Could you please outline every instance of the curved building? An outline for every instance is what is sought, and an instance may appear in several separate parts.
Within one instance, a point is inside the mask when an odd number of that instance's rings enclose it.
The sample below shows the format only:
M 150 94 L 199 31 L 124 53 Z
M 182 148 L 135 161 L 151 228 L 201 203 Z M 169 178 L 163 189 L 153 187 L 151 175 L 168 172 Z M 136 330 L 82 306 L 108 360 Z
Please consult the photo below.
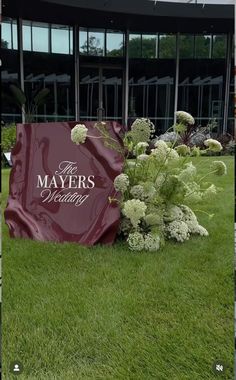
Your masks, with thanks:
M 34 110 L 36 121 L 96 120 L 99 114 L 106 120 L 116 120 L 127 126 L 137 117 L 148 117 L 155 123 L 158 134 L 164 131 L 174 123 L 174 112 L 181 109 L 190 112 L 196 118 L 198 125 L 205 126 L 214 119 L 217 123 L 218 133 L 232 132 L 234 124 L 234 44 L 233 36 L 234 28 L 234 0 L 54 0 L 3 0 L 2 9 L 2 90 L 3 94 L 2 117 L 5 122 L 22 121 L 21 111 L 9 99 L 9 84 L 14 83 L 21 87 L 31 100 L 36 91 L 45 87 L 51 89 L 46 103 Z

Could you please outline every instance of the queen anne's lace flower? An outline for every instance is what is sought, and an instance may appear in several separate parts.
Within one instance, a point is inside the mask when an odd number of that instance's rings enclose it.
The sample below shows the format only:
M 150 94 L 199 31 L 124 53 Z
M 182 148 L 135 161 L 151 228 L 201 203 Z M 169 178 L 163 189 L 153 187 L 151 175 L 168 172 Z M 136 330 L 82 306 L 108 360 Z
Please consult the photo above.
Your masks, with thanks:
M 185 167 L 179 175 L 179 179 L 183 181 L 184 182 L 188 182 L 192 180 L 195 175 L 196 175 L 197 171 L 196 167 L 191 163 L 193 162 L 190 162 L 186 164 Z
M 138 199 L 143 199 L 144 195 L 144 189 L 142 185 L 136 185 L 131 188 L 130 192 L 133 197 L 133 198 Z
M 186 146 L 188 145 L 183 144 L 178 146 L 175 149 L 180 156 L 185 156 L 189 154 L 190 154 L 190 147 Z
M 149 155 L 145 154 L 141 154 L 137 156 L 137 160 L 141 161 L 145 161 L 149 159 Z
M 165 161 L 166 159 L 169 147 L 168 146 L 165 141 L 159 140 L 155 143 L 155 149 L 152 149 L 151 152 L 151 156 L 155 158 L 160 163 Z
M 135 251 L 141 251 L 144 247 L 144 238 L 142 234 L 138 232 L 133 232 L 135 233 L 130 233 L 127 240 L 129 247 L 130 250 Z
M 135 146 L 134 150 L 134 154 L 137 156 L 145 153 L 147 148 L 150 145 L 146 142 L 140 142 Z
M 185 222 L 178 220 L 174 220 L 174 221 L 168 224 L 165 229 L 166 234 L 169 239 L 174 239 L 179 242 L 184 242 L 184 241 L 189 239 L 189 230 L 188 226 Z
M 73 141 L 76 145 L 83 144 L 85 142 L 87 135 L 88 128 L 86 128 L 86 126 L 82 124 L 76 124 L 71 131 L 71 137 L 72 143 Z
M 144 248 L 149 251 L 154 252 L 152 251 L 157 251 L 160 247 L 160 237 L 158 235 L 150 234 L 150 233 L 145 236 L 144 244 Z
M 121 173 L 123 174 L 118 175 L 114 180 L 114 186 L 117 192 L 118 191 L 119 191 L 123 193 L 126 191 L 129 185 L 129 179 L 128 175 Z
M 208 139 L 204 141 L 204 145 L 207 147 L 208 147 L 209 150 L 213 152 L 220 152 L 223 148 L 220 142 L 214 139 Z
M 204 192 L 203 195 L 204 199 L 207 199 L 208 200 L 215 196 L 217 193 L 217 189 L 215 185 L 213 184 L 207 188 Z
M 184 111 L 177 111 L 176 114 L 177 119 L 180 123 L 194 125 L 195 123 L 195 121 L 191 114 L 188 113 Z
M 211 165 L 211 170 L 215 172 L 215 174 L 220 176 L 228 174 L 227 173 L 227 168 L 224 162 L 222 161 L 213 161 Z
M 199 147 L 195 146 L 193 146 L 191 150 L 191 155 L 194 156 L 199 157 L 201 155 L 201 151 Z
M 146 204 L 143 202 L 137 199 L 133 199 L 125 202 L 123 208 L 123 214 L 128 218 L 129 218 L 133 226 L 133 227 L 137 228 L 141 218 L 142 218 L 145 216 L 145 212 L 147 208 Z
M 138 118 L 140 119 L 136 119 L 131 126 L 130 137 L 131 135 L 132 140 L 135 145 L 139 143 L 139 142 L 143 142 L 142 143 L 150 141 L 150 139 L 155 130 L 154 124 L 148 119 L 144 118 Z
M 168 162 L 171 161 L 178 161 L 179 159 L 179 155 L 176 150 L 172 149 L 173 148 L 168 148 L 167 150 L 167 154 Z

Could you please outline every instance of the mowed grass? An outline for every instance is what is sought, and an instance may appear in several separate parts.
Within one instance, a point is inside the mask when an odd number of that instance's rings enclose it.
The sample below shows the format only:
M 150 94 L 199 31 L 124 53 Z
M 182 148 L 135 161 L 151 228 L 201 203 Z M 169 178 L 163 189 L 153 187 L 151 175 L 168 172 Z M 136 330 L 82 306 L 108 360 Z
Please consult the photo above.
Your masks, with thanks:
M 233 157 L 222 157 L 228 167 L 228 175 L 224 177 L 213 177 L 216 184 L 224 189 L 215 199 L 211 206 L 205 205 L 200 208 L 216 215 L 211 221 L 205 214 L 199 214 L 200 221 L 209 230 L 210 236 L 206 238 L 196 237 L 183 244 L 168 243 L 163 250 L 155 253 L 130 253 L 122 243 L 111 247 L 101 246 L 87 248 L 74 244 L 41 243 L 28 240 L 9 239 L 7 226 L 3 226 L 3 380 L 15 379 L 9 372 L 10 361 L 20 360 L 25 368 L 19 379 L 26 380 L 120 380 L 200 380 L 217 379 L 212 370 L 213 361 L 220 359 L 228 365 L 223 378 L 233 380 L 233 355 L 234 351 L 233 332 L 233 256 L 234 252 L 233 237 Z M 6 203 L 8 191 L 9 170 L 3 170 L 3 209 Z M 201 171 L 216 157 L 193 159 Z

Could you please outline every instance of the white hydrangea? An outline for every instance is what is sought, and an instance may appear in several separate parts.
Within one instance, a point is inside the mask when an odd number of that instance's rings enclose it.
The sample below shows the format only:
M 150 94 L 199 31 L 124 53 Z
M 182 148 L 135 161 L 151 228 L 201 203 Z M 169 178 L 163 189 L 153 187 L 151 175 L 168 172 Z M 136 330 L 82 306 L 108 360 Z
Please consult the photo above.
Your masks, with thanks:
M 147 214 L 144 219 L 147 225 L 150 226 L 159 225 L 163 224 L 163 216 L 157 213 L 153 214 L 155 213 L 149 213 L 151 214 Z
M 199 234 L 201 236 L 209 236 L 209 235 L 208 231 L 203 227 L 204 226 L 198 225 L 198 229 L 197 234 Z
M 146 215 L 145 214 L 147 207 L 145 203 L 137 199 L 133 199 L 125 202 L 123 208 L 123 214 L 128 218 L 129 218 L 133 226 L 133 227 L 137 228 L 141 218 L 142 218 Z
M 129 176 L 123 173 L 119 175 L 114 179 L 114 186 L 117 192 L 118 191 L 119 191 L 123 193 L 128 189 L 129 183 Z
M 165 227 L 165 231 L 169 239 L 173 239 L 179 242 L 184 242 L 185 240 L 189 240 L 189 235 L 190 237 L 188 225 L 184 222 L 179 220 L 174 220 L 174 221 L 170 223 Z
M 211 170 L 215 172 L 215 174 L 220 176 L 228 174 L 227 173 L 227 167 L 223 161 L 213 161 L 211 165 Z
M 160 237 L 158 235 L 149 233 L 149 234 L 146 235 L 144 241 L 144 248 L 149 251 L 153 252 L 159 250 L 160 246 Z
M 72 143 L 73 141 L 76 145 L 83 144 L 85 142 L 87 135 L 88 128 L 86 128 L 86 126 L 82 124 L 76 124 L 71 131 L 71 137 Z
M 197 218 L 195 214 L 188 206 L 184 205 L 180 205 L 180 207 L 183 212 L 183 216 L 182 221 L 184 221 L 187 225 L 191 234 L 198 234 L 201 236 L 208 236 L 208 232 L 203 226 L 199 225 Z
M 223 148 L 220 142 L 214 139 L 210 139 L 212 138 L 205 140 L 204 143 L 205 146 L 208 147 L 209 150 L 213 152 L 220 152 Z
M 128 244 L 130 250 L 135 251 L 140 251 L 144 249 L 144 238 L 142 234 L 138 232 L 133 232 L 135 233 L 130 233 L 127 240 Z
M 172 205 L 167 208 L 164 214 L 164 221 L 166 222 L 170 222 L 176 220 L 180 220 L 182 219 L 184 215 L 180 207 L 176 206 L 177 205 Z
M 177 111 L 176 114 L 177 120 L 181 123 L 185 124 L 194 125 L 195 123 L 195 121 L 191 114 L 188 113 L 184 111 Z

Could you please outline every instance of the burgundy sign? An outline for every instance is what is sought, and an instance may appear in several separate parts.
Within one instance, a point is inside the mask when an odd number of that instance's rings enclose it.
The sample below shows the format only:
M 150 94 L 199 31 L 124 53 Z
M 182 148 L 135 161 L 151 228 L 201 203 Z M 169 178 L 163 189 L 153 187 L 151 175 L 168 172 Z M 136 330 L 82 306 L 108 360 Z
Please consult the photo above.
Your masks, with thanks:
M 17 142 L 12 151 L 12 159 L 13 165 L 10 177 L 10 193 L 5 214 L 5 219 L 9 229 L 11 237 L 17 237 L 30 238 L 41 241 L 72 241 L 87 245 L 92 245 L 98 243 L 112 243 L 115 238 L 119 223 L 119 208 L 116 203 L 109 203 L 108 198 L 117 195 L 113 186 L 113 179 L 122 172 L 123 160 L 120 154 L 113 150 L 104 146 L 102 139 L 88 137 L 83 145 L 75 145 L 71 140 L 71 130 L 77 123 L 54 122 L 56 123 L 22 124 L 17 124 Z M 107 123 L 113 138 L 122 144 L 120 133 L 122 128 L 117 122 Z M 88 135 L 99 136 L 98 130 L 93 127 L 93 123 L 87 122 Z

